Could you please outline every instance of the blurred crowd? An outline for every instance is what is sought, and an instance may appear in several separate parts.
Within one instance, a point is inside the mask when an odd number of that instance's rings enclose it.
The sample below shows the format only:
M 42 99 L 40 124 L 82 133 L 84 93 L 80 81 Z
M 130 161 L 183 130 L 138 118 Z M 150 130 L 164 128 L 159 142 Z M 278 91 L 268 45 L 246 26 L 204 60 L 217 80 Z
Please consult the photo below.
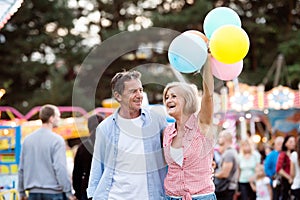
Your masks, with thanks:
M 272 139 L 271 145 L 265 145 L 263 151 L 259 151 L 255 143 L 253 143 L 250 137 L 239 141 L 235 146 L 233 143 L 233 139 L 232 134 L 228 131 L 222 131 L 219 137 L 217 146 L 214 157 L 215 176 L 214 181 L 216 188 L 216 195 L 218 199 L 262 200 L 268 200 L 272 199 L 277 200 L 289 200 L 300 199 L 300 164 L 299 159 L 300 149 L 300 138 L 293 135 L 277 136 Z

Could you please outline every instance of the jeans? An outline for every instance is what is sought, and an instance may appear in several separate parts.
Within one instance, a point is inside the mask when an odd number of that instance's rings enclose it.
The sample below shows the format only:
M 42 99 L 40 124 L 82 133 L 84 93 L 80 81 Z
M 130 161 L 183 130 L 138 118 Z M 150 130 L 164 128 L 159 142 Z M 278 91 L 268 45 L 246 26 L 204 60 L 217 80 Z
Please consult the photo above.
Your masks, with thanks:
M 54 194 L 40 193 L 29 193 L 29 197 L 28 200 L 64 200 L 64 194 L 62 193 L 58 194 Z
M 206 195 L 198 197 L 193 197 L 192 200 L 217 200 L 217 199 L 215 194 L 210 194 Z M 166 195 L 165 200 L 182 200 L 182 198 L 180 197 L 173 197 L 167 196 Z

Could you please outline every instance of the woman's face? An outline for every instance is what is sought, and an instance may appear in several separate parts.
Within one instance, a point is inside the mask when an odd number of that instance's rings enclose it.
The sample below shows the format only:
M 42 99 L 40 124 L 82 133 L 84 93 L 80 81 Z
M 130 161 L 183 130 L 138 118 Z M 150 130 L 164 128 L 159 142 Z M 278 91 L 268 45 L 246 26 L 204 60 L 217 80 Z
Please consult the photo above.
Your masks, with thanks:
M 176 117 L 178 117 L 182 114 L 185 102 L 183 96 L 182 98 L 182 94 L 180 91 L 178 87 L 172 87 L 166 92 L 165 97 L 165 103 L 166 109 L 168 114 L 176 119 Z
M 296 145 L 295 137 L 291 137 L 287 140 L 286 144 L 285 144 L 288 150 L 294 150 Z
M 245 141 L 241 144 L 243 145 L 241 146 L 244 153 L 251 153 L 251 146 L 249 142 Z

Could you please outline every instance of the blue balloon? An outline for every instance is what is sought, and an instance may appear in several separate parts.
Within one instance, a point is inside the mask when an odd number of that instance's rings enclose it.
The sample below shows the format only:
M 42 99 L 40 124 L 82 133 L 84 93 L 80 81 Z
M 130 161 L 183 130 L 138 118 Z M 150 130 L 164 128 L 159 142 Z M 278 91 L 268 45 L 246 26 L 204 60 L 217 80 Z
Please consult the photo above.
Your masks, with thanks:
M 181 56 L 171 52 L 168 54 L 168 58 L 171 65 L 173 67 L 178 71 L 182 72 L 183 73 L 192 73 L 198 70 L 198 68 L 188 61 L 188 60 Z
M 199 36 L 195 34 L 189 33 L 183 33 L 175 38 L 171 43 L 168 50 L 168 58 L 171 65 L 173 67 L 180 72 L 185 73 L 192 73 L 197 71 L 201 69 L 203 65 L 206 61 L 208 53 L 207 50 L 207 46 L 203 39 Z
M 217 7 L 209 12 L 206 16 L 204 20 L 203 26 L 204 32 L 207 38 L 210 39 L 214 31 L 220 27 L 224 25 L 235 25 L 241 27 L 241 21 L 239 16 L 235 11 L 230 8 L 226 7 Z

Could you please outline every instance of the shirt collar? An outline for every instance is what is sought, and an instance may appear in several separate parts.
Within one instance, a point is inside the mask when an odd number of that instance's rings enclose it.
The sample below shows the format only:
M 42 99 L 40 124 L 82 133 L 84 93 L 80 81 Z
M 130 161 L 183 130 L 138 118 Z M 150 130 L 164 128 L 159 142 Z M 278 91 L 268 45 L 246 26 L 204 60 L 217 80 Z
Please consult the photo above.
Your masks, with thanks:
M 195 114 L 192 114 L 186 122 L 185 125 L 185 129 L 192 130 L 193 128 L 194 126 L 195 128 L 195 123 L 197 122 L 197 118 Z M 172 138 L 176 136 L 177 135 L 176 126 L 175 128 L 176 122 L 172 124 L 171 123 L 170 130 L 171 130 L 170 133 L 170 138 Z
M 141 117 L 144 122 L 145 122 L 147 114 L 145 109 L 141 108 Z M 120 108 L 120 106 L 118 109 L 114 111 L 113 115 L 113 119 L 116 123 L 117 118 L 118 120 L 118 115 Z
M 197 122 L 197 118 L 195 114 L 192 114 L 185 124 L 185 128 L 190 129 L 191 130 L 194 126 L 195 128 L 195 123 Z

